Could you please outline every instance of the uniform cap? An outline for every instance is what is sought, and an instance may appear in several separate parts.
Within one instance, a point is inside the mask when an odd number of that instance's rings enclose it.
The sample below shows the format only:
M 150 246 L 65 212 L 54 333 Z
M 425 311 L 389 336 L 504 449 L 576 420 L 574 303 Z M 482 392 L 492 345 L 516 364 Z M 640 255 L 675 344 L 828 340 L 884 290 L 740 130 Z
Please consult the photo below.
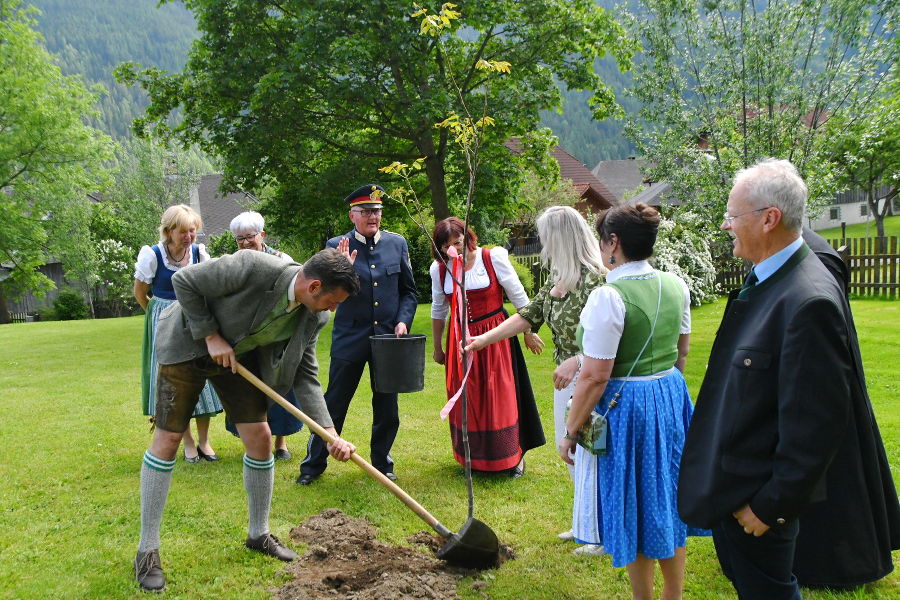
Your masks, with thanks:
M 372 208 L 382 208 L 382 198 L 385 194 L 385 189 L 376 184 L 367 184 L 354 191 L 344 199 L 345 203 L 351 208 L 358 206 Z

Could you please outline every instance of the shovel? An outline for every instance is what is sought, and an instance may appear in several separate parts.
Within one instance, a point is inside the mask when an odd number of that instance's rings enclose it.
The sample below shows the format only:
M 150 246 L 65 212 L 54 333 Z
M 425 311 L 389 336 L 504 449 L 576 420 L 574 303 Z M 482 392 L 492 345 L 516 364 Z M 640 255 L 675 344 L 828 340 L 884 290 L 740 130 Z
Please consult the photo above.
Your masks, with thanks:
M 482 569 L 495 567 L 499 562 L 499 541 L 493 530 L 483 522 L 470 516 L 458 533 L 453 533 L 403 490 L 355 452 L 350 457 L 360 468 L 386 488 L 425 522 L 446 541 L 437 553 L 437 557 L 450 563 L 465 567 Z M 264 382 L 242 365 L 237 364 L 237 372 L 270 398 L 308 426 L 310 430 L 328 443 L 333 443 L 336 438 L 329 433 L 307 415 L 291 404 Z

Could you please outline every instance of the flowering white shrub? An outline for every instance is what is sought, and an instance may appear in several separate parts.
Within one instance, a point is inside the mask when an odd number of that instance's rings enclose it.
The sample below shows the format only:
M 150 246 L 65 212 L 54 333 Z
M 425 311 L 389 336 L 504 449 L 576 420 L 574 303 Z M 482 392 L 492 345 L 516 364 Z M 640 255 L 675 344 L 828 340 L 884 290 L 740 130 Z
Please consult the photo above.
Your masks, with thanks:
M 112 239 L 102 239 L 97 244 L 97 259 L 99 280 L 95 287 L 95 297 L 103 304 L 108 316 L 130 314 L 135 304 L 133 297 L 133 265 L 136 252 L 118 240 Z
M 661 218 L 654 255 L 651 260 L 657 269 L 677 275 L 685 281 L 690 291 L 692 305 L 697 305 L 714 300 L 716 296 L 716 286 L 715 282 L 716 270 L 712 257 L 707 234 L 703 231 L 707 226 L 698 214 L 687 211 L 677 213 L 671 218 Z

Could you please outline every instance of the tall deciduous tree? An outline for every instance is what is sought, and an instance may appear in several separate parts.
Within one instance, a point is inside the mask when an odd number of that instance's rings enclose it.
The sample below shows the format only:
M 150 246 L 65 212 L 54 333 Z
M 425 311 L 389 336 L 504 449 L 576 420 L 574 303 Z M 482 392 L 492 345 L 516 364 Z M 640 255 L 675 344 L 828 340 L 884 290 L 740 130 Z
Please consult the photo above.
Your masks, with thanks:
M 456 87 L 474 112 L 487 108 L 497 121 L 481 151 L 482 164 L 490 166 L 479 177 L 478 208 L 488 211 L 505 203 L 518 181 L 512 158 L 501 142 L 513 135 L 523 136 L 537 128 L 540 110 L 557 106 L 560 97 L 555 78 L 570 87 L 592 90 L 598 116 L 614 111 L 613 94 L 592 70 L 593 59 L 611 52 L 625 67 L 633 51 L 622 28 L 592 0 L 474 0 L 459 7 L 465 27 L 452 26 L 442 33 L 442 43 L 421 34 L 410 0 L 336 0 L 328 1 L 192 0 L 186 3 L 196 15 L 203 36 L 194 44 L 185 73 L 174 75 L 124 64 L 117 72 L 121 81 L 142 84 L 153 101 L 138 129 L 150 123 L 159 131 L 170 131 L 185 141 L 200 143 L 223 157 L 228 181 L 256 190 L 271 184 L 273 217 L 289 218 L 321 237 L 322 215 L 333 211 L 345 191 L 379 177 L 377 167 L 427 157 L 418 184 L 430 201 L 435 218 L 447 217 L 464 195 L 469 176 L 446 130 L 433 127 L 452 112 L 462 113 Z M 509 61 L 509 74 L 479 71 L 475 64 L 482 59 Z M 166 121 L 175 109 L 183 108 L 184 121 L 168 129 Z M 460 74 L 454 87 L 449 74 Z
M 213 173 L 214 169 L 207 158 L 196 149 L 183 149 L 161 144 L 156 140 L 143 140 L 134 138 L 119 145 L 111 169 L 113 182 L 106 193 L 99 196 L 93 207 L 90 229 L 92 246 L 96 249 L 99 258 L 97 287 L 91 295 L 93 299 L 92 308 L 99 306 L 100 312 L 105 316 L 126 314 L 136 306 L 131 295 L 135 259 L 141 245 L 151 245 L 157 241 L 161 214 L 170 205 L 190 202 L 190 189 L 198 184 L 202 175 Z
M 158 238 L 158 229 L 162 212 L 171 205 L 181 203 L 190 203 L 190 189 L 198 184 L 202 175 L 214 173 L 215 169 L 206 156 L 194 148 L 186 149 L 164 144 L 158 140 L 132 138 L 121 143 L 117 150 L 111 168 L 113 183 L 94 208 L 91 230 L 95 240 L 114 239 L 122 243 L 136 254 L 142 245 L 155 243 Z
M 836 119 L 828 125 L 834 137 L 831 147 L 833 159 L 839 168 L 838 182 L 846 187 L 856 188 L 864 192 L 871 215 L 875 221 L 878 237 L 885 237 L 884 219 L 900 190 L 900 85 L 896 85 L 893 95 L 877 103 L 861 118 L 849 122 L 842 119 Z
M 35 30 L 33 12 L 23 8 L 18 0 L 4 0 L 0 5 L 0 215 L 0 258 L 6 278 L 0 293 L 52 288 L 52 282 L 37 270 L 50 258 L 60 259 L 71 273 L 89 274 L 94 256 L 90 251 L 88 229 L 90 208 L 87 193 L 101 188 L 106 175 L 102 163 L 111 156 L 112 143 L 105 135 L 85 125 L 83 119 L 92 112 L 97 96 L 74 77 L 63 77 Z
M 837 175 L 824 140 L 829 118 L 857 119 L 888 77 L 885 69 L 897 47 L 890 40 L 899 15 L 897 0 L 798 0 L 789 2 L 772 0 L 639 0 L 629 19 L 629 27 L 644 42 L 645 58 L 636 70 L 634 91 L 644 106 L 641 116 L 650 126 L 629 125 L 629 134 L 657 167 L 654 178 L 671 180 L 676 194 L 715 224 L 720 220 L 734 172 L 768 156 L 790 159 L 809 183 L 812 206 L 831 199 L 838 188 Z

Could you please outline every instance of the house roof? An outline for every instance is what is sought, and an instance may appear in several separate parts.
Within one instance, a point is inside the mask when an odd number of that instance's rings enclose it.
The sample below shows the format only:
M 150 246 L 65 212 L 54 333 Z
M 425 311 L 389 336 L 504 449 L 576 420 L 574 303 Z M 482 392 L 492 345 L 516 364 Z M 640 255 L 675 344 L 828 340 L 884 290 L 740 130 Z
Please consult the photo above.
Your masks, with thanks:
M 604 210 L 620 203 L 615 194 L 607 188 L 605 184 L 592 174 L 590 170 L 579 160 L 557 145 L 551 152 L 552 156 L 556 159 L 560 167 L 560 174 L 563 179 L 568 179 L 575 188 L 583 202 L 579 204 L 594 211 Z M 517 138 L 512 138 L 504 143 L 511 151 L 517 154 L 521 153 L 522 147 L 521 141 Z
M 662 204 L 675 205 L 680 205 L 681 203 L 678 199 L 671 194 L 672 187 L 670 182 L 666 181 L 652 183 L 644 190 L 628 200 L 628 204 L 634 204 L 642 202 L 650 206 L 658 207 Z
M 252 205 L 256 202 L 256 198 L 246 192 L 234 192 L 227 194 L 222 194 L 219 189 L 223 178 L 222 173 L 202 176 L 198 185 L 190 190 L 190 206 L 201 215 L 203 228 L 197 237 L 199 242 L 208 243 L 209 239 L 228 231 L 231 220 L 240 213 L 252 209 Z
M 836 195 L 830 204 L 846 204 L 867 202 L 867 194 L 863 190 L 856 188 L 852 188 L 841 192 Z M 881 185 L 875 191 L 875 198 L 883 198 L 889 194 L 891 190 L 891 185 Z
M 644 160 L 630 159 L 600 161 L 590 172 L 605 185 L 616 197 L 620 202 L 626 195 L 645 183 L 646 179 L 641 170 L 646 164 Z

